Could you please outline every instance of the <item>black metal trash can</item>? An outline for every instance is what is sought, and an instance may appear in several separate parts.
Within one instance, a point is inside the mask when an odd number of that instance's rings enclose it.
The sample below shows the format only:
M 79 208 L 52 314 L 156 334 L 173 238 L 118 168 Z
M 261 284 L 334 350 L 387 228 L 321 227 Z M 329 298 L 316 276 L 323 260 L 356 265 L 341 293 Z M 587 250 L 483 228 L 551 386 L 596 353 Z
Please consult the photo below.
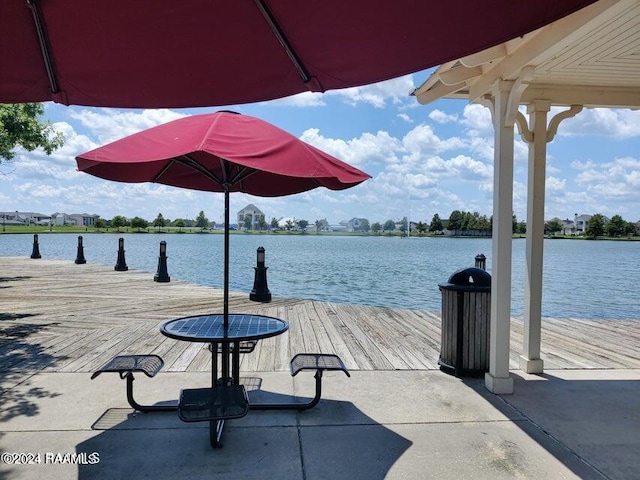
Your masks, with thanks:
M 491 303 L 491 276 L 485 271 L 478 268 L 471 267 L 458 270 L 452 274 L 446 284 L 439 284 L 439 288 L 442 293 L 442 316 L 441 353 L 439 364 L 442 370 L 457 376 L 472 375 L 480 375 L 489 370 L 490 307 Z

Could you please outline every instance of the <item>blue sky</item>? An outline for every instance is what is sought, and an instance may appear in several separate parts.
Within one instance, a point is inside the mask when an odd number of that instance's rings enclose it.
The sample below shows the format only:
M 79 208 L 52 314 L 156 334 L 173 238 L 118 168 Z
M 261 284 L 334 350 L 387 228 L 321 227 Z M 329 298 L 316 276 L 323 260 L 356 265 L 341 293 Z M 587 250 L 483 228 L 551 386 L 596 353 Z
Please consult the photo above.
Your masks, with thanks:
M 116 215 L 154 219 L 160 212 L 166 218 L 194 218 L 202 209 L 210 220 L 221 221 L 223 213 L 223 195 L 197 192 L 152 184 L 121 184 L 98 179 L 76 171 L 74 156 L 125 136 L 184 115 L 228 109 L 262 118 L 370 174 L 373 178 L 354 188 L 340 192 L 319 189 L 294 196 L 264 199 L 236 193 L 231 196 L 232 214 L 252 202 L 268 217 L 305 219 L 311 222 L 325 218 L 332 224 L 355 217 L 367 218 L 372 223 L 409 216 L 411 220 L 429 222 L 436 212 L 444 219 L 455 209 L 492 215 L 493 133 L 488 109 L 460 100 L 442 100 L 423 107 L 408 93 L 428 77 L 427 71 L 377 84 L 321 94 L 307 93 L 270 102 L 214 108 L 179 110 L 136 110 L 72 107 L 47 103 L 45 116 L 65 135 L 65 145 L 48 158 L 42 151 L 20 152 L 12 163 L 0 165 L 0 210 L 97 214 L 108 220 Z M 640 111 L 599 109 L 586 109 L 577 116 L 562 123 L 554 141 L 548 147 L 545 218 L 573 218 L 573 214 L 618 214 L 628 221 L 640 221 Z M 518 138 L 515 148 L 514 211 L 520 221 L 526 219 L 527 146 Z

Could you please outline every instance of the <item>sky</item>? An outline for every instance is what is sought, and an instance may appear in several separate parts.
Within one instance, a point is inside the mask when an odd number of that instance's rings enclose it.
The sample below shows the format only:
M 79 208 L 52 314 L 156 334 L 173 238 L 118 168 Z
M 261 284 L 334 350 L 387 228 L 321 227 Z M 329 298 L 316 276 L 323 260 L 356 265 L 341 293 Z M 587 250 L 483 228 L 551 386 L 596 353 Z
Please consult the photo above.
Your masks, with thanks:
M 264 212 L 268 223 L 273 218 L 305 219 L 311 223 L 324 218 L 332 225 L 356 217 L 382 223 L 407 217 L 412 221 L 429 223 L 436 213 L 444 220 L 454 209 L 492 215 L 493 167 L 493 133 L 489 109 L 463 100 L 442 100 L 422 106 L 409 93 L 429 77 L 426 71 L 371 85 L 324 93 L 306 93 L 269 102 L 211 108 L 159 110 L 93 108 L 45 103 L 45 116 L 65 138 L 64 146 L 48 157 L 41 149 L 30 153 L 19 149 L 14 161 L 0 165 L 0 211 L 25 211 L 50 215 L 55 212 L 96 214 L 108 220 L 119 214 L 129 218 L 138 216 L 151 221 L 161 213 L 165 219 L 195 218 L 202 210 L 210 221 L 222 222 L 224 196 L 149 183 L 123 184 L 96 178 L 76 170 L 75 156 L 138 131 L 184 116 L 226 109 L 261 118 L 276 125 L 303 140 L 370 174 L 372 179 L 340 193 L 321 188 L 301 194 L 276 198 L 262 198 L 240 193 L 231 194 L 231 216 L 251 202 Z M 562 122 L 555 140 L 547 146 L 545 218 L 573 219 L 575 214 L 621 215 L 626 221 L 640 221 L 640 111 L 621 109 L 585 109 L 575 117 Z M 527 168 L 528 146 L 516 135 L 514 175 L 514 212 L 519 220 L 526 220 Z M 549 118 L 562 109 L 553 109 Z

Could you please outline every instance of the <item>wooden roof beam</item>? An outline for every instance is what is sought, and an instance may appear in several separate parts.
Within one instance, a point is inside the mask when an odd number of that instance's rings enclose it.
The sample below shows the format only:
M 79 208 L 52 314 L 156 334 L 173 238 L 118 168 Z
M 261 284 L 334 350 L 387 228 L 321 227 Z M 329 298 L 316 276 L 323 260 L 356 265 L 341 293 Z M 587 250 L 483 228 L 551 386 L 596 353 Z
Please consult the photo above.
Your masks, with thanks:
M 520 69 L 528 65 L 536 65 L 543 54 L 547 57 L 560 51 L 587 33 L 592 29 L 595 22 L 601 22 L 603 14 L 608 18 L 612 18 L 627 9 L 636 0 L 600 0 L 574 13 L 536 31 L 527 41 L 523 41 L 520 47 L 487 70 L 479 79 L 470 86 L 469 97 L 470 102 L 479 101 L 482 96 L 490 91 L 495 82 L 500 79 L 507 80 L 517 76 Z

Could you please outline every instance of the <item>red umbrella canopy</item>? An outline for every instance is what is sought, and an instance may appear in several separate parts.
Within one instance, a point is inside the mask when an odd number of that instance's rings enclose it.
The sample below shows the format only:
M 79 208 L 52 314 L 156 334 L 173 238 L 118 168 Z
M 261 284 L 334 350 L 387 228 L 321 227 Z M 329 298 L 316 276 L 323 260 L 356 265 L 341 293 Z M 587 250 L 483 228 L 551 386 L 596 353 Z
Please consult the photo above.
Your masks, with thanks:
M 596 0 L 464 0 L 442 1 L 408 0 L 377 1 L 365 0 L 321 0 L 313 1 L 263 0 L 1 0 L 0 9 L 0 103 L 53 101 L 65 104 L 119 107 L 182 107 L 228 105 L 274 99 L 306 91 L 323 91 L 367 84 L 422 70 L 484 49 L 525 34 L 584 7 Z
M 371 177 L 365 173 L 304 142 L 280 128 L 254 117 L 228 112 L 219 112 L 185 117 L 132 135 L 80 155 L 76 157 L 79 170 L 104 179 L 130 183 L 153 182 L 196 190 L 223 192 L 225 183 L 231 192 L 238 191 L 265 197 L 288 195 L 305 191 L 321 186 L 334 190 L 345 189 L 356 185 Z

